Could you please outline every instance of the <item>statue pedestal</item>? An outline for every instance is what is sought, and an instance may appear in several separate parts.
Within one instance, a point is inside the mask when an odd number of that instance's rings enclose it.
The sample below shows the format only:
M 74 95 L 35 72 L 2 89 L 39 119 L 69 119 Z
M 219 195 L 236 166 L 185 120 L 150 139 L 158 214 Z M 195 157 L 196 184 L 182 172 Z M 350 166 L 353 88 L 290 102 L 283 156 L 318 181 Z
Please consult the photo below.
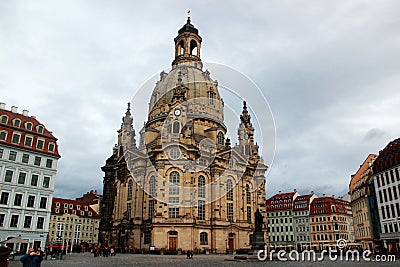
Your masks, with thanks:
M 264 233 L 262 232 L 254 232 L 253 235 L 253 240 L 251 250 L 264 250 L 265 243 L 264 238 Z

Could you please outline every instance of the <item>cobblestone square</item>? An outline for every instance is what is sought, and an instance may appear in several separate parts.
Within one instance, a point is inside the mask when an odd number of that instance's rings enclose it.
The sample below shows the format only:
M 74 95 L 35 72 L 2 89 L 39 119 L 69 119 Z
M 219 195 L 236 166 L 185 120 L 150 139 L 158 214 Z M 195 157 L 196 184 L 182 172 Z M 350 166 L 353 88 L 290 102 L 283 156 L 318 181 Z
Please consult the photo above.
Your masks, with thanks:
M 112 257 L 100 257 L 94 258 L 92 254 L 85 253 L 83 254 L 78 254 L 66 255 L 63 260 L 43 260 L 41 267 L 55 266 L 70 267 L 77 266 L 92 267 L 109 267 L 113 266 L 118 267 L 162 266 L 282 266 L 289 267 L 294 266 L 298 267 L 305 266 L 381 266 L 400 266 L 399 261 L 395 262 L 367 262 L 363 261 L 357 262 L 333 262 L 326 258 L 321 262 L 305 262 L 301 261 L 297 262 L 264 261 L 266 262 L 242 261 L 233 261 L 234 255 L 194 255 L 194 259 L 186 259 L 186 255 L 162 255 L 134 254 L 118 254 Z M 15 260 L 10 262 L 10 267 L 22 266 L 22 263 L 16 258 Z

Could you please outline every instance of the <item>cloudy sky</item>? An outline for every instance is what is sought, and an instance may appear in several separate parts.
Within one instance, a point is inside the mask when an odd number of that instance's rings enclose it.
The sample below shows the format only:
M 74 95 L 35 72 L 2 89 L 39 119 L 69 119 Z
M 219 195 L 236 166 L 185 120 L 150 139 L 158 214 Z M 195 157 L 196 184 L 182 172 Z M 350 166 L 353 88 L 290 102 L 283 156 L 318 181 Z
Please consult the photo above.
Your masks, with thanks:
M 286 191 L 296 189 L 304 194 L 313 190 L 319 194 L 344 195 L 347 191 L 349 179 L 369 153 L 378 153 L 390 141 L 400 136 L 400 2 L 396 0 L 367 1 L 349 0 L 323 1 L 228 1 L 153 1 L 52 1 L 0 1 L 0 102 L 29 110 L 56 135 L 62 157 L 59 162 L 55 195 L 59 197 L 77 197 L 93 188 L 102 191 L 102 173 L 100 169 L 112 150 L 126 105 L 145 81 L 170 65 L 173 59 L 173 39 L 186 20 L 186 12 L 190 7 L 193 21 L 203 38 L 202 59 L 230 66 L 252 79 L 260 88 L 270 104 L 276 124 L 276 155 L 267 178 L 267 195 L 271 196 L 279 190 Z

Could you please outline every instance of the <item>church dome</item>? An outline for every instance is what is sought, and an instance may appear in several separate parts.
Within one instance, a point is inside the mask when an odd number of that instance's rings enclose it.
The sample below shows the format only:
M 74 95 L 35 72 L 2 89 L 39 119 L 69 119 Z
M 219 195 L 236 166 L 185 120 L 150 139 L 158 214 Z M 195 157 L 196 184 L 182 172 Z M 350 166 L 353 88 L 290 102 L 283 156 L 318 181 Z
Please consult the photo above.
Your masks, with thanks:
M 202 39 L 198 34 L 198 30 L 190 23 L 190 18 L 188 22 L 179 30 L 178 35 L 175 39 L 175 58 L 172 64 L 172 70 L 167 73 L 163 71 L 160 75 L 160 80 L 157 82 L 152 94 L 149 105 L 148 124 L 159 118 L 161 119 L 170 114 L 172 109 L 179 105 L 185 105 L 188 118 L 193 117 L 203 117 L 211 119 L 223 125 L 223 101 L 219 93 L 217 81 L 212 80 L 208 70 L 203 71 L 203 65 L 200 58 L 200 47 Z

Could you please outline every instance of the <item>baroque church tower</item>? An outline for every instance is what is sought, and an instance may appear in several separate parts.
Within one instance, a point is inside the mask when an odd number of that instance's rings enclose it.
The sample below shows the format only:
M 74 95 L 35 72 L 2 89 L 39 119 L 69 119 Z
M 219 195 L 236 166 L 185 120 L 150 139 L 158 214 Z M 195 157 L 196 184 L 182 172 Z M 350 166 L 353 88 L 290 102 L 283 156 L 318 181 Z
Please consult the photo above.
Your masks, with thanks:
M 124 250 L 138 249 L 143 250 L 175 251 L 182 250 L 209 251 L 223 254 L 227 250 L 250 249 L 255 225 L 254 213 L 258 208 L 265 218 L 265 173 L 267 169 L 258 151 L 258 147 L 254 140 L 254 130 L 246 103 L 244 102 L 238 130 L 238 144 L 233 146 L 226 136 L 227 128 L 224 122 L 224 102 L 218 90 L 218 84 L 203 67 L 200 56 L 202 39 L 188 17 L 187 23 L 178 31 L 178 35 L 175 39 L 175 58 L 172 63 L 172 68 L 168 73 L 162 72 L 151 96 L 147 121 L 139 132 L 139 138 L 137 142 L 129 103 L 118 134 L 118 144 L 114 147 L 112 156 L 106 162 L 102 169 L 105 174 L 103 182 L 103 200 L 100 211 L 101 219 L 99 232 L 101 246 L 116 246 Z

